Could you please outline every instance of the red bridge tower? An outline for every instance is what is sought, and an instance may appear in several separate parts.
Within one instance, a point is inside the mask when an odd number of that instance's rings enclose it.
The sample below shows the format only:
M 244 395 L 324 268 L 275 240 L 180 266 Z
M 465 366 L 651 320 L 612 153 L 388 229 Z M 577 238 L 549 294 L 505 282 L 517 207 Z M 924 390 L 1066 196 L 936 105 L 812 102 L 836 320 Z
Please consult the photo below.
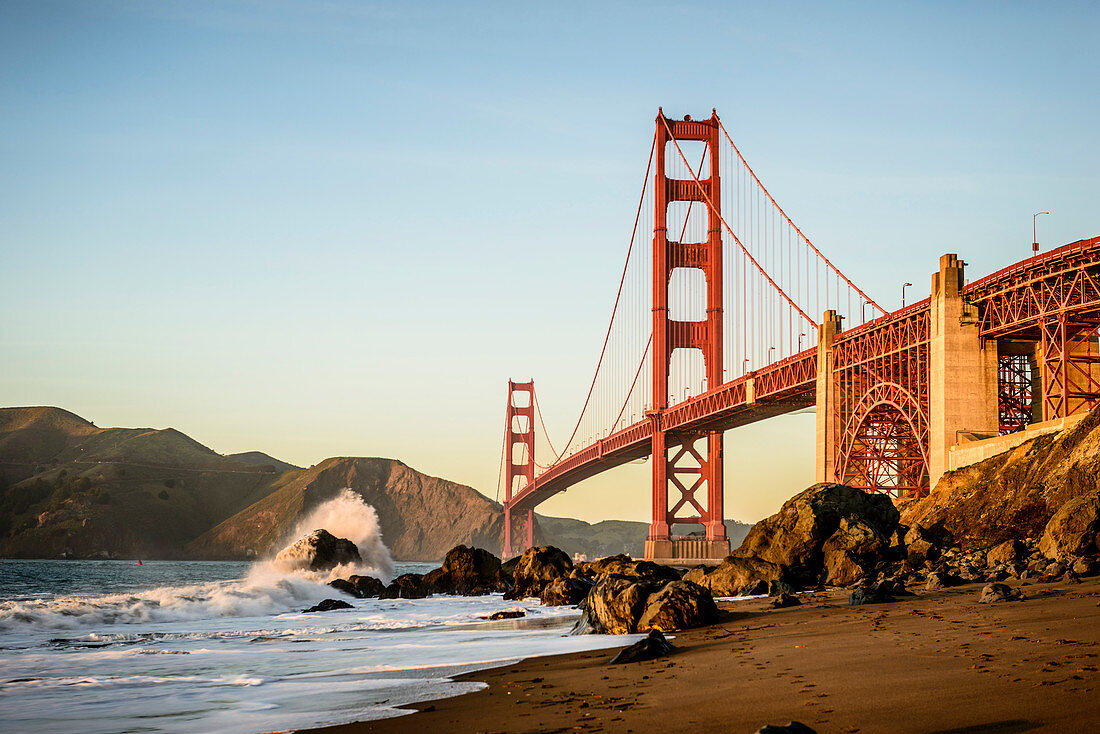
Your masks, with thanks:
M 652 387 L 653 409 L 647 414 L 652 423 L 652 520 L 645 546 L 646 559 L 684 563 L 691 560 L 721 559 L 730 553 L 723 512 L 723 433 L 719 430 L 673 433 L 664 428 L 663 416 L 669 404 L 669 377 L 672 355 L 676 349 L 700 350 L 703 354 L 708 391 L 723 383 L 723 253 L 720 208 L 719 142 L 720 126 L 716 112 L 708 120 L 668 120 L 660 110 L 656 122 L 652 315 Z M 669 309 L 669 285 L 674 270 L 680 268 L 701 270 L 706 283 L 705 294 L 692 293 L 695 298 L 706 297 L 705 319 L 698 321 L 672 320 Z M 669 205 L 678 202 L 698 202 L 707 209 L 708 226 L 705 242 L 680 242 L 669 239 L 667 226 Z M 685 180 L 666 177 L 666 150 L 672 143 L 672 156 L 683 159 L 678 140 L 700 141 L 706 145 L 709 162 L 709 176 Z M 674 538 L 673 524 L 700 524 L 705 527 L 705 538 Z M 705 488 L 705 499 L 699 495 Z

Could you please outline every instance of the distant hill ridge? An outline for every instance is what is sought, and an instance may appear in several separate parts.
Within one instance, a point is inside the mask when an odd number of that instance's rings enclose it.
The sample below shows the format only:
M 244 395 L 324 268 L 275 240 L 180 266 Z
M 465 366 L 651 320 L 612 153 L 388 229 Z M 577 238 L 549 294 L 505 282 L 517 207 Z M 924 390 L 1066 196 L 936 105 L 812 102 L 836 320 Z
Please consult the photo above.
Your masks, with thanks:
M 398 560 L 437 560 L 453 546 L 461 543 L 500 552 L 503 529 L 502 506 L 467 486 L 422 474 L 395 458 L 333 457 L 305 470 L 258 451 L 222 455 L 175 429 L 100 428 L 67 410 L 49 407 L 0 408 L 0 555 L 10 557 L 110 557 L 243 559 L 276 551 L 306 514 L 347 487 L 358 493 L 378 514 L 384 541 Z M 612 520 L 595 523 L 536 515 L 536 541 L 594 557 L 624 552 L 640 556 L 648 528 L 646 523 Z M 750 526 L 727 522 L 734 547 Z

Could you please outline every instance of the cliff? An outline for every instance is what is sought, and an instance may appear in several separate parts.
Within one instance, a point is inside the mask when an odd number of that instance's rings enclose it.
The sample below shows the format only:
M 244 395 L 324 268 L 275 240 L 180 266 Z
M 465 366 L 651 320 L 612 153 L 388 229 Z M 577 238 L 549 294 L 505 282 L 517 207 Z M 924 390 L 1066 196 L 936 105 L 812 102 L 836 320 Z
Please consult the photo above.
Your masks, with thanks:
M 1069 430 L 1032 439 L 1009 451 L 945 475 L 927 497 L 900 505 L 903 524 L 930 527 L 939 525 L 949 531 L 964 551 L 987 547 L 1012 539 L 1038 538 L 1054 513 L 1069 500 L 1088 494 L 1100 487 L 1100 411 L 1099 407 Z

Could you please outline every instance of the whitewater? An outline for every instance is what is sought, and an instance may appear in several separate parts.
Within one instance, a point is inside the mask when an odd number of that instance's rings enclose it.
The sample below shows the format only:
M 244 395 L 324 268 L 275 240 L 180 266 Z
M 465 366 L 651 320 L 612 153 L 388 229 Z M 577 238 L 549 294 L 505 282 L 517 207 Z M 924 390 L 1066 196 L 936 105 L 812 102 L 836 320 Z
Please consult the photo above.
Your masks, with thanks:
M 424 573 L 439 564 L 394 563 L 381 539 L 374 511 L 355 494 L 347 491 L 306 517 L 288 540 L 323 526 L 361 547 L 362 565 L 330 572 L 310 572 L 292 563 L 265 560 L 257 563 L 150 561 L 0 561 L 0 730 L 28 732 L 268 732 L 406 714 L 401 705 L 474 691 L 482 684 L 452 681 L 453 676 L 534 656 L 617 646 L 632 642 L 635 637 L 573 636 L 568 634 L 579 613 L 572 607 L 543 607 L 535 599 L 505 602 L 500 594 L 478 597 L 435 596 L 416 600 L 351 599 L 326 585 L 331 576 L 365 572 L 387 581 L 397 573 Z M 325 598 L 339 598 L 353 605 L 352 609 L 308 614 L 302 611 Z M 526 618 L 488 621 L 489 614 L 507 609 L 524 609 Z

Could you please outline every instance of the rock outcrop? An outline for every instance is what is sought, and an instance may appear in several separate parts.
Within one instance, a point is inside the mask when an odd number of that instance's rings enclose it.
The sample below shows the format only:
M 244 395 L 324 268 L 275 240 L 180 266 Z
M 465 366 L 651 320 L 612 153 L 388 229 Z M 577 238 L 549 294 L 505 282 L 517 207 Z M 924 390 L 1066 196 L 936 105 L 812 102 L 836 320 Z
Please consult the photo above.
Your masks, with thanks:
M 329 582 L 330 586 L 356 598 L 378 598 L 386 587 L 379 579 L 369 576 L 353 575 L 346 579 L 335 579 Z
M 327 571 L 342 565 L 359 565 L 361 559 L 357 546 L 349 540 L 335 537 L 325 529 L 317 529 L 310 534 L 296 541 L 278 553 L 275 558 L 275 563 L 286 571 L 305 570 L 318 572 Z
M 717 567 L 709 568 L 702 566 L 691 569 L 684 575 L 684 580 L 693 582 L 708 589 L 714 597 L 749 596 L 767 594 L 771 582 L 784 580 L 784 569 L 774 563 L 749 555 L 744 555 L 739 549 L 723 560 Z
M 758 558 L 781 567 L 789 581 L 800 584 L 815 584 L 822 581 L 838 584 L 848 584 L 867 573 L 885 556 L 898 525 L 899 514 L 890 499 L 884 495 L 870 494 L 838 484 L 824 483 L 814 485 L 786 502 L 777 514 L 755 524 L 738 551 L 738 556 Z
M 1047 524 L 1058 510 L 1071 500 L 1096 492 L 1100 487 L 1100 411 L 1098 407 L 1070 430 L 1033 439 L 1012 450 L 945 475 L 927 497 L 907 502 L 901 506 L 902 522 L 910 526 L 916 523 L 926 527 L 941 526 L 952 535 L 956 544 L 965 552 L 995 546 L 1009 540 L 1041 537 Z
M 428 597 L 431 592 L 425 587 L 423 575 L 412 573 L 399 576 L 378 595 L 380 599 L 418 599 Z
M 1048 558 L 1059 559 L 1064 557 L 1094 554 L 1100 551 L 1100 489 L 1070 500 L 1056 511 L 1044 528 L 1038 549 Z
M 440 568 L 432 571 L 424 576 L 423 581 L 425 588 L 433 593 L 473 596 L 508 591 L 512 586 L 502 572 L 500 559 L 491 553 L 483 549 L 458 545 L 447 553 Z
M 572 559 L 562 551 L 551 545 L 527 549 L 515 564 L 513 572 L 514 589 L 505 596 L 509 599 L 521 599 L 529 597 L 540 597 L 547 586 L 555 580 L 569 576 L 573 569 Z
M 701 586 L 688 581 L 676 580 L 668 583 L 647 598 L 645 605 L 635 627 L 636 631 L 658 630 L 668 632 L 702 626 L 716 621 L 719 612 L 710 593 Z

